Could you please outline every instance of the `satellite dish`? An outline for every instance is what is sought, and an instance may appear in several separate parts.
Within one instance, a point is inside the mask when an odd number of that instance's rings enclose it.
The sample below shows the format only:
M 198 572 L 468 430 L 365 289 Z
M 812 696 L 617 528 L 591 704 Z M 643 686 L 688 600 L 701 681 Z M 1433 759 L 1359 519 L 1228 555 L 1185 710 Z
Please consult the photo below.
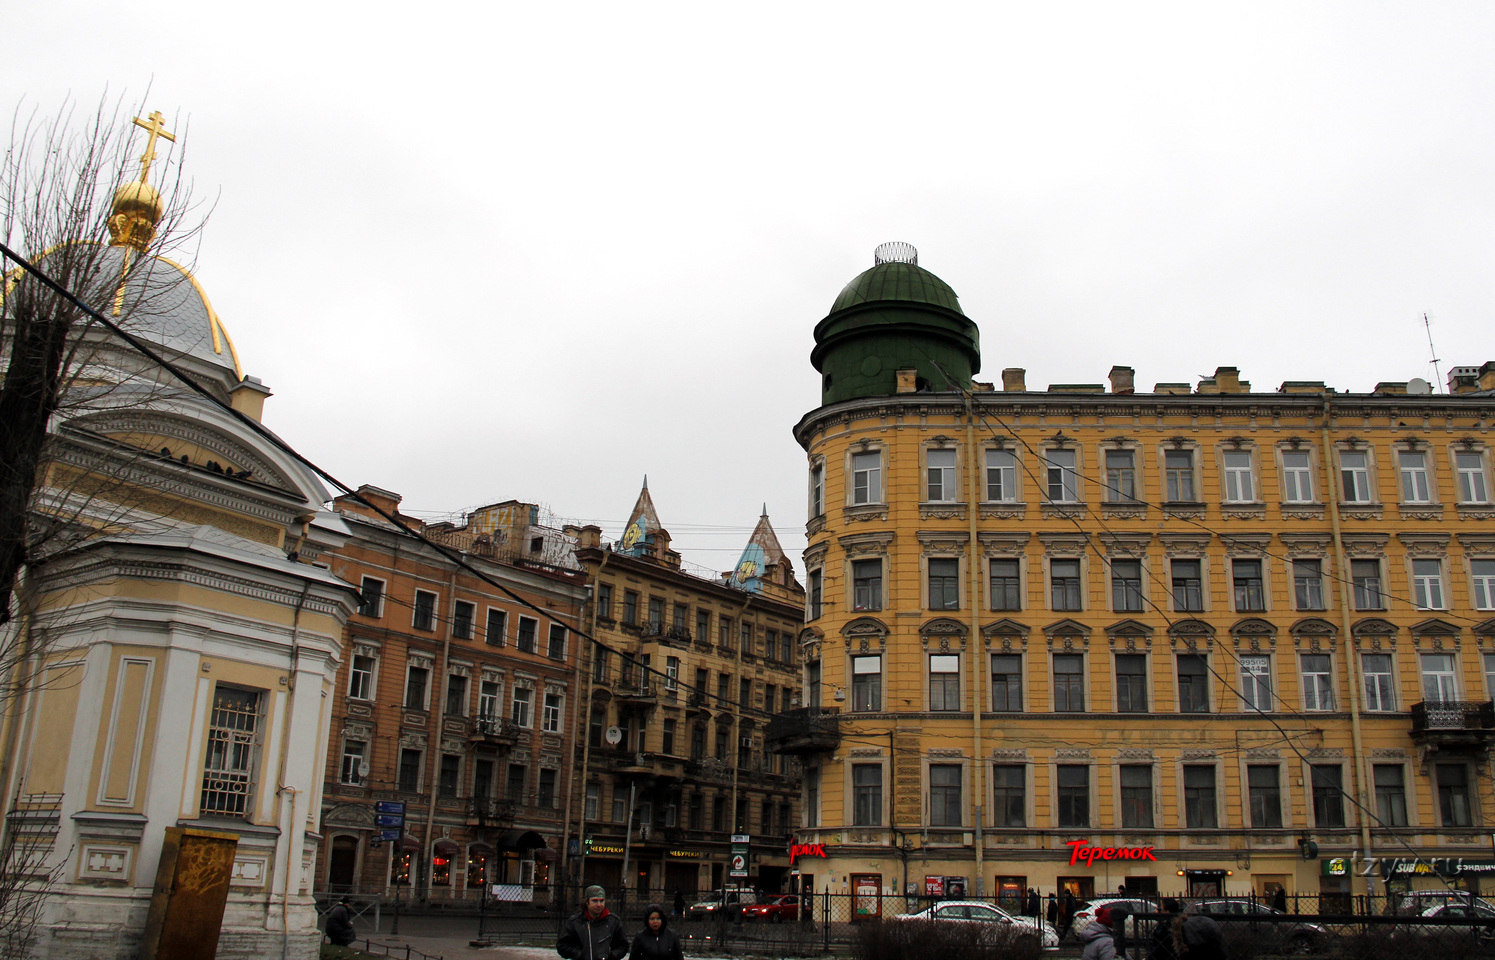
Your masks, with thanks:
M 1409 395 L 1430 395 L 1432 392 L 1432 387 L 1429 382 L 1421 378 L 1414 378 L 1408 381 L 1406 389 Z
M 370 765 L 366 762 L 360 762 L 358 768 L 358 775 L 360 779 L 367 778 L 370 772 Z
M 608 727 L 605 733 L 605 739 L 611 745 L 616 745 L 622 741 L 622 729 L 618 726 L 614 725 Z

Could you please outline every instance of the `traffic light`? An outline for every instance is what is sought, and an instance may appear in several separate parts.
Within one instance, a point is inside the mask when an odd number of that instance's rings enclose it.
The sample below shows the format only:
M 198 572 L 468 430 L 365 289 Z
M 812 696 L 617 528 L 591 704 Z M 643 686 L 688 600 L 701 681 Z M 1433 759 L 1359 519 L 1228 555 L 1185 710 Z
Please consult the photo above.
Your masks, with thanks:
M 1302 838 L 1299 843 L 1301 853 L 1303 860 L 1316 860 L 1319 856 L 1319 848 L 1317 843 L 1310 839 Z

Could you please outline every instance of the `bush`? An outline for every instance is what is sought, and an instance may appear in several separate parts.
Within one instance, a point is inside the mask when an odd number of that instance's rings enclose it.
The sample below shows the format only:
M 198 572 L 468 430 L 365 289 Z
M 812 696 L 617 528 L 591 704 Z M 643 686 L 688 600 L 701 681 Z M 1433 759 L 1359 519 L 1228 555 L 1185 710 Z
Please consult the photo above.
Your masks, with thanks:
M 1043 954 L 1040 939 L 1032 934 L 1016 933 L 1001 925 L 970 922 L 906 921 L 878 919 L 856 923 L 852 934 L 851 951 L 852 960 L 925 960 L 932 957 L 942 960 L 1038 960 Z

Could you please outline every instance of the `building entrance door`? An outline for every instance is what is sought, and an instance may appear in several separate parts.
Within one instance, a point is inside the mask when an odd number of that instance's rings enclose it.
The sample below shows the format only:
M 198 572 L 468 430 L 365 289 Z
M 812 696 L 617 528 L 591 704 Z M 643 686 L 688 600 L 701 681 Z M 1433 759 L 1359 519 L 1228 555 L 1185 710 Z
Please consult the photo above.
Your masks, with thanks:
M 354 884 L 359 842 L 358 838 L 350 836 L 337 836 L 332 839 L 331 851 L 329 856 L 327 884 L 330 891 L 343 892 L 351 890 Z
M 1214 897 L 1222 895 L 1225 871 L 1188 870 L 1185 877 L 1188 888 L 1188 897 Z

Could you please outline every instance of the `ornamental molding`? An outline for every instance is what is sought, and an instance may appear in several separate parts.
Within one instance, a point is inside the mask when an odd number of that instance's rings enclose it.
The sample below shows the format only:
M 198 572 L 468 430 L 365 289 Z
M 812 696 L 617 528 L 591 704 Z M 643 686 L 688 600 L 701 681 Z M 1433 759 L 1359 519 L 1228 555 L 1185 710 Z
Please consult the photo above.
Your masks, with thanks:
M 354 656 L 377 659 L 380 653 L 381 647 L 376 641 L 365 640 L 361 639 L 354 642 L 353 649 Z
M 448 674 L 470 679 L 471 674 L 472 664 L 458 661 L 448 661 Z
M 1306 750 L 1306 757 L 1311 760 L 1316 759 L 1343 759 L 1345 755 L 1343 748 L 1333 747 L 1319 747 Z
M 1055 556 L 1069 558 L 1083 555 L 1089 539 L 1089 533 L 1065 531 L 1063 532 L 1042 532 L 1037 535 L 1044 547 L 1045 555 L 1051 557 Z
M 880 531 L 845 535 L 837 539 L 848 558 L 863 556 L 882 556 L 887 554 L 894 537 L 894 531 Z
M 1357 639 L 1368 638 L 1395 638 L 1399 632 L 1396 625 L 1384 619 L 1373 617 L 1363 619 L 1351 624 L 1351 630 L 1352 636 Z
M 915 535 L 924 556 L 958 556 L 965 553 L 970 540 L 969 534 L 940 531 L 918 531 Z
M 1329 620 L 1317 617 L 1309 617 L 1295 622 L 1288 629 L 1290 634 L 1296 639 L 1309 637 L 1330 638 L 1337 636 L 1338 628 Z
M 1221 514 L 1223 519 L 1246 520 L 1266 520 L 1266 505 L 1259 503 L 1222 503 L 1221 508 Z
M 1027 504 L 1015 503 L 984 503 L 980 505 L 980 518 L 985 519 L 1020 520 L 1025 518 Z
M 1379 558 L 1384 556 L 1386 546 L 1390 538 L 1387 534 L 1355 533 L 1342 535 L 1341 540 L 1346 554 L 1352 558 Z
M 1253 748 L 1245 751 L 1245 759 L 1249 760 L 1256 759 L 1280 759 L 1281 755 L 1281 750 L 1274 748 Z
M 1060 747 L 1055 749 L 1055 759 L 1090 759 L 1092 755 L 1090 747 Z
M 848 506 L 843 508 L 843 519 L 848 522 L 858 522 L 881 521 L 886 522 L 888 518 L 888 510 L 886 504 L 869 504 L 865 505 Z
M 1186 749 L 1181 752 L 1181 760 L 1185 761 L 1212 760 L 1218 758 L 1218 751 L 1213 749 Z
M 987 557 L 1003 558 L 1024 555 L 1026 546 L 1032 538 L 1031 532 L 1007 533 L 991 533 L 983 532 L 978 534 L 978 541 Z
M 829 541 L 822 541 L 807 548 L 802 555 L 807 569 L 822 565 L 826 558 L 829 551 Z
M 1026 761 L 1028 758 L 1028 752 L 1026 748 L 993 748 L 990 755 L 992 759 L 997 760 Z
M 1109 558 L 1145 559 L 1148 546 L 1153 538 L 1152 534 L 1103 533 L 1098 536 Z
M 1289 504 L 1285 503 L 1280 506 L 1281 516 L 1286 520 L 1302 520 L 1321 521 L 1325 518 L 1326 510 L 1323 504 Z
M 1151 748 L 1141 747 L 1125 747 L 1118 750 L 1117 755 L 1120 760 L 1132 760 L 1151 761 L 1155 759 L 1154 752 Z
M 309 592 L 304 598 L 300 589 L 283 588 L 255 579 L 233 576 L 188 560 L 146 561 L 123 558 L 97 557 L 89 561 L 71 564 L 64 569 L 49 570 L 44 577 L 65 577 L 68 585 L 76 589 L 86 584 L 113 578 L 182 583 L 293 608 L 299 606 L 305 611 L 334 617 L 346 611 L 346 605 Z M 277 571 L 287 577 L 299 577 L 295 571 Z M 173 551 L 192 548 L 168 547 Z
M 348 720 L 343 723 L 343 737 L 350 739 L 367 741 L 372 738 L 374 729 L 373 724 Z
M 929 748 L 925 750 L 926 755 L 930 757 L 951 758 L 964 758 L 965 754 L 964 750 L 960 748 Z
M 1233 558 L 1262 558 L 1269 552 L 1271 544 L 1271 534 L 1232 534 L 1221 536 L 1225 547 L 1226 556 Z
M 1084 517 L 1088 509 L 1084 503 L 1058 503 L 1045 501 L 1041 505 L 1041 516 L 1045 519 L 1080 519 Z
M 954 520 L 964 520 L 967 515 L 967 508 L 965 503 L 930 503 L 926 502 L 919 505 L 921 519 Z
M 409 733 L 400 735 L 399 742 L 399 746 L 404 749 L 410 749 L 425 750 L 427 743 L 427 738 L 425 734 L 415 733 Z
M 1446 558 L 1451 537 L 1447 534 L 1427 533 L 1410 533 L 1402 532 L 1397 535 L 1397 539 L 1402 543 L 1408 556 L 1427 558 Z
M 203 420 L 161 411 L 104 412 L 71 420 L 65 429 L 69 433 L 84 427 L 88 432 L 108 435 L 135 434 L 182 440 L 218 455 L 241 468 L 249 468 L 253 480 L 292 493 L 296 492 L 295 485 L 284 472 L 252 448 L 216 430 L 206 428 Z
M 1207 549 L 1213 537 L 1207 533 L 1159 533 L 1156 538 L 1162 543 L 1165 556 L 1170 559 L 1178 558 L 1185 559 L 1203 559 L 1207 554 Z
M 1319 558 L 1327 556 L 1332 540 L 1328 535 L 1283 533 L 1278 537 L 1290 558 L 1296 559 L 1303 558 Z

